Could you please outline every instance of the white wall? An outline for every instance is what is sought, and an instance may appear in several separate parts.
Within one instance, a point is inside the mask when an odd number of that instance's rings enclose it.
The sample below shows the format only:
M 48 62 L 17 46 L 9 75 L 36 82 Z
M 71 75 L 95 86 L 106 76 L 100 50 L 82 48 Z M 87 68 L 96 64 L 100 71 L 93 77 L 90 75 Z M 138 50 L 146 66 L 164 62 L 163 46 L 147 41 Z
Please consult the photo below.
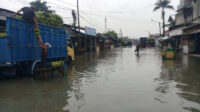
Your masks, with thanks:
M 176 15 L 176 20 L 175 18 L 176 24 L 177 25 L 184 24 L 184 20 L 183 13 L 179 13 L 177 14 Z
M 183 27 L 179 28 L 173 30 L 169 32 L 169 35 L 170 37 L 175 36 L 182 35 L 183 31 L 182 32 L 183 28 Z
M 200 23 L 200 17 L 199 19 L 200 13 L 200 1 L 198 0 L 199 1 L 195 1 L 197 2 L 193 4 L 194 6 L 193 19 L 194 17 L 194 23 Z
M 181 9 L 184 5 L 184 0 L 180 0 L 180 4 L 179 4 L 177 9 Z

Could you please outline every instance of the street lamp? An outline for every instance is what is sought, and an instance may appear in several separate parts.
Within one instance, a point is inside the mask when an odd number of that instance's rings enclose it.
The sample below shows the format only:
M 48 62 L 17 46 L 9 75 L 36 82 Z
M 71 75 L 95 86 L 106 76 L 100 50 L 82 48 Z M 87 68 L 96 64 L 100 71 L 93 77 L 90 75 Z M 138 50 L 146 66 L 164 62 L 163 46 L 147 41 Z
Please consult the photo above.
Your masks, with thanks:
M 156 21 L 152 19 L 150 20 L 153 22 L 159 23 L 159 27 L 160 37 L 161 35 L 161 23 L 158 21 Z

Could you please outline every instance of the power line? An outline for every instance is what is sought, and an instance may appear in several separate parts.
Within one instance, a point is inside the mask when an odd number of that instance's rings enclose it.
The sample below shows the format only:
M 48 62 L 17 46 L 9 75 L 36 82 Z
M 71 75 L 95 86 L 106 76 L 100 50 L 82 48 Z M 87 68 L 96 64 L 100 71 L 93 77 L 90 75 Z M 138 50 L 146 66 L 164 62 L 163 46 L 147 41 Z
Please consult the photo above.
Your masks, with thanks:
M 10 1 L 21 3 L 24 5 L 26 5 L 30 3 L 28 1 L 20 0 L 12 0 Z
M 47 1 L 47 3 L 51 4 L 49 5 L 55 5 L 53 7 L 61 8 L 65 9 L 69 9 L 68 10 L 73 8 L 68 8 L 65 6 L 61 6 L 63 5 L 56 4 L 52 2 Z
M 77 7 L 77 5 L 72 4 L 62 0 L 56 0 L 58 1 L 66 4 L 72 6 Z
M 73 17 L 63 17 L 63 19 L 73 19 Z
M 51 4 L 49 5 L 53 8 L 60 9 L 68 11 L 70 11 L 74 8 L 68 8 L 68 7 L 53 3 L 54 2 L 45 1 L 49 4 Z M 28 5 L 30 2 L 23 0 L 11 0 L 13 1 L 21 3 L 24 5 Z M 82 13 L 82 14 L 92 16 L 90 15 L 97 16 L 104 16 L 104 15 L 90 14 L 86 12 L 82 11 L 79 12 Z M 102 29 L 104 28 L 100 27 L 98 26 L 100 25 L 95 24 L 97 25 L 95 25 L 86 19 L 82 16 L 81 18 L 85 20 L 86 22 L 95 26 L 97 26 Z M 63 3 L 66 4 L 73 6 L 73 7 L 76 6 L 76 5 L 65 2 L 62 0 L 58 0 L 58 1 Z M 65 20 L 68 19 L 72 19 L 70 16 L 69 18 L 61 17 Z
M 50 6 L 58 9 L 60 9 L 69 11 L 73 10 L 71 8 L 67 8 L 55 6 Z
M 91 25 L 95 26 L 103 30 L 105 28 L 103 28 L 96 24 L 91 23 L 91 22 L 84 17 L 80 15 L 81 18 L 85 21 Z

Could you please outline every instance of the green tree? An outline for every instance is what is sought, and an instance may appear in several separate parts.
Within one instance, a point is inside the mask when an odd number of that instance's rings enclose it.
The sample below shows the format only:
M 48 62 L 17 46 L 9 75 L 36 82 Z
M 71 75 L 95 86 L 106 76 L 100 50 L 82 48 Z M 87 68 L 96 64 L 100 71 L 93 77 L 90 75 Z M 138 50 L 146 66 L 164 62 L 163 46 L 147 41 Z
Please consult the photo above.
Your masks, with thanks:
M 176 23 L 174 19 L 170 16 L 168 20 L 169 24 L 168 23 L 169 28 L 170 28 L 174 27 Z
M 63 27 L 63 21 L 62 17 L 56 14 L 52 14 L 44 12 L 38 12 L 34 13 L 36 14 L 37 21 L 42 24 L 48 25 L 56 27 Z M 18 15 L 17 14 L 16 18 L 20 19 L 23 17 Z
M 35 7 L 36 9 L 36 11 L 40 12 L 38 11 L 49 13 L 55 13 L 55 11 L 54 10 L 50 10 L 50 6 L 47 6 L 47 2 L 45 1 L 42 2 L 41 0 L 38 0 L 30 2 L 30 5 Z
M 155 4 L 154 12 L 155 11 L 159 9 L 162 9 L 162 13 L 163 25 L 163 35 L 165 35 L 165 9 L 170 9 L 174 10 L 174 7 L 170 5 L 171 1 L 169 0 L 158 0 Z
M 62 17 L 58 16 L 60 15 L 55 14 L 51 14 L 44 12 L 38 12 L 36 13 L 36 17 L 38 21 L 38 22 L 44 24 L 56 27 L 63 27 L 63 21 Z
M 105 35 L 110 36 L 116 38 L 118 38 L 118 34 L 114 31 L 109 31 L 105 33 Z

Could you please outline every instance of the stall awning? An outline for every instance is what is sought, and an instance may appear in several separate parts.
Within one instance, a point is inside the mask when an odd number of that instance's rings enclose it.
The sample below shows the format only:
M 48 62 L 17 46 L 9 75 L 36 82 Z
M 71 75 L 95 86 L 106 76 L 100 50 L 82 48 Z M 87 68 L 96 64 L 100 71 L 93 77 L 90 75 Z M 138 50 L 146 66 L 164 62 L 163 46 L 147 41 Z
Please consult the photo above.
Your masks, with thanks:
M 160 41 L 164 41 L 170 39 L 172 37 L 166 36 L 160 39 L 162 40 Z

